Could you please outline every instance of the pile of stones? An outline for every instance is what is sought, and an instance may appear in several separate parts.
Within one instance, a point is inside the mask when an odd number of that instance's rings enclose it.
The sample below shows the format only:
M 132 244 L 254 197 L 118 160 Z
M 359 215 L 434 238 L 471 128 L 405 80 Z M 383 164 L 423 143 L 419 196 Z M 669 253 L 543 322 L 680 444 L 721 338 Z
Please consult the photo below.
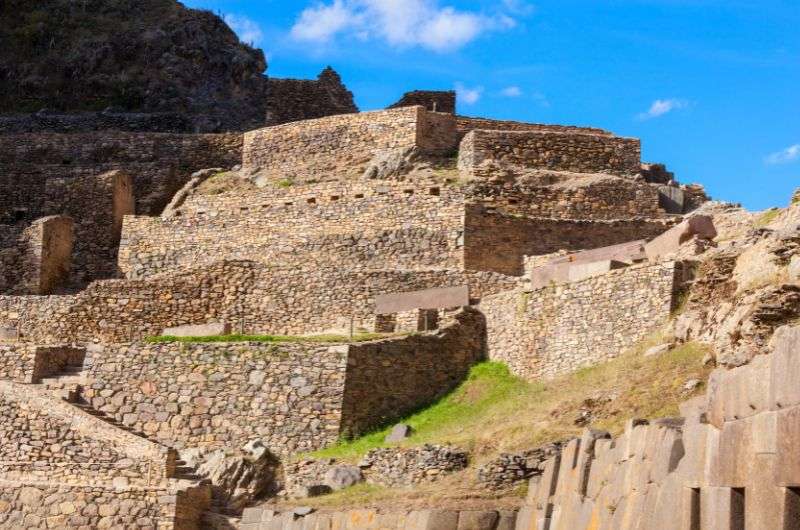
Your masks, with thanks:
M 545 461 L 559 452 L 563 444 L 559 441 L 530 450 L 518 453 L 504 453 L 480 467 L 477 472 L 477 480 L 482 488 L 495 491 L 499 491 L 511 489 L 527 481 L 532 477 L 543 473 Z
M 368 482 L 390 487 L 407 486 L 436 480 L 443 475 L 455 472 L 466 468 L 469 460 L 467 452 L 455 446 L 426 444 L 420 447 L 412 448 L 380 448 L 369 451 L 364 457 L 359 464 Z

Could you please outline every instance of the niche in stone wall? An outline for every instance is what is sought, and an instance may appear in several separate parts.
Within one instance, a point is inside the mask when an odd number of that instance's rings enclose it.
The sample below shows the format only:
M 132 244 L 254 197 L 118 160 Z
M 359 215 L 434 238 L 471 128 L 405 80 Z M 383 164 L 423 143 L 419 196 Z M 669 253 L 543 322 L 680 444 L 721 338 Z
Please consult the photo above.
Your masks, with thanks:
M 135 202 L 132 178 L 126 173 L 118 171 L 112 176 L 113 212 L 113 242 L 117 245 L 121 236 L 123 221 L 125 215 L 133 215 L 135 212 Z

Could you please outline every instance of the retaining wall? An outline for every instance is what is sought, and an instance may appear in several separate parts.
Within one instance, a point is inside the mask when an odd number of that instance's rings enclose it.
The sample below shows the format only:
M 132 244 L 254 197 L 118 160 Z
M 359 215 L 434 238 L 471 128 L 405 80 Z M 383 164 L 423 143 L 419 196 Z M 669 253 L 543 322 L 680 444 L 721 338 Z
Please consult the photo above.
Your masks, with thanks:
M 468 205 L 466 209 L 464 232 L 464 267 L 468 270 L 493 271 L 511 275 L 522 275 L 524 271 L 524 256 L 549 254 L 561 250 L 582 250 L 602 247 L 639 239 L 650 239 L 666 231 L 674 222 L 669 220 L 636 218 L 617 220 L 575 220 L 525 217 L 497 211 L 482 205 Z
M 122 342 L 160 334 L 167 327 L 219 321 L 232 323 L 235 332 L 287 334 L 318 333 L 328 331 L 348 332 L 350 328 L 372 330 L 375 325 L 375 297 L 381 294 L 440 287 L 470 286 L 470 296 L 475 299 L 513 287 L 517 279 L 494 273 L 451 270 L 408 271 L 396 270 L 351 270 L 334 267 L 300 271 L 292 267 L 274 267 L 247 261 L 222 262 L 176 274 L 153 277 L 143 280 L 109 280 L 92 283 L 85 291 L 73 296 L 29 297 L 0 296 L 0 322 L 19 328 L 23 338 L 30 341 L 71 342 Z
M 460 144 L 458 168 L 477 177 L 481 176 L 481 166 L 497 164 L 507 167 L 535 168 L 582 173 L 606 173 L 622 175 L 636 175 L 641 168 L 639 139 L 587 134 L 578 132 L 473 130 L 464 137 Z
M 81 394 L 92 406 L 153 439 L 178 448 L 202 446 L 212 448 L 241 447 L 253 439 L 261 439 L 276 455 L 315 450 L 335 442 L 343 434 L 361 434 L 429 403 L 459 384 L 469 369 L 483 354 L 483 319 L 477 311 L 466 309 L 450 324 L 437 332 L 356 344 L 272 343 L 123 344 L 110 346 L 93 356 L 87 385 Z
M 255 192 L 249 195 L 233 194 L 193 197 L 182 206 L 179 216 L 167 218 L 126 216 L 119 255 L 119 267 L 128 278 L 142 278 L 161 273 L 212 263 L 222 258 L 251 260 L 306 269 L 344 265 L 353 269 L 396 267 L 406 269 L 459 268 L 463 259 L 460 240 L 463 229 L 463 194 L 457 188 L 408 184 L 388 184 L 336 186 L 312 194 L 304 189 L 275 198 L 271 190 Z
M 613 359 L 666 321 L 673 307 L 682 274 L 680 265 L 673 262 L 632 266 L 576 282 L 528 291 L 518 289 L 486 297 L 480 301 L 480 309 L 486 316 L 488 325 L 487 340 L 490 359 L 506 362 L 514 373 L 529 379 L 548 378 Z
M 408 149 L 416 147 L 427 153 L 447 153 L 455 149 L 456 145 L 454 116 L 444 114 L 429 113 L 422 107 L 408 107 L 396 109 L 335 116 L 292 123 L 250 131 L 244 135 L 243 165 L 247 169 L 260 169 L 259 173 L 275 181 L 289 179 L 298 182 L 328 180 L 335 178 L 360 176 L 368 163 L 376 153 L 391 149 Z

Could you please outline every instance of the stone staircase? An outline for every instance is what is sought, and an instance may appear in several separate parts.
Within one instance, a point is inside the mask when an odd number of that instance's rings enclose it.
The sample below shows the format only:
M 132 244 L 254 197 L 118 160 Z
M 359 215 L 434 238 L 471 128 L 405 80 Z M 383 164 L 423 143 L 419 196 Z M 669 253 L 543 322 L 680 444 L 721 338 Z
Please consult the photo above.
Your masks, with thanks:
M 85 383 L 84 367 L 79 365 L 68 365 L 63 368 L 59 374 L 39 379 L 39 384 L 55 396 L 63 399 L 69 402 L 75 402 L 78 398 L 79 392 L 81 388 Z
M 38 386 L 44 394 L 50 394 L 55 398 L 68 403 L 76 409 L 108 425 L 142 439 L 148 443 L 160 446 L 162 445 L 150 439 L 145 434 L 119 422 L 116 418 L 96 409 L 82 399 L 80 395 L 82 388 L 87 382 L 85 368 L 81 365 L 67 365 L 57 374 L 41 378 L 37 384 L 31 386 Z M 171 462 L 169 477 L 181 482 L 198 484 L 202 479 L 193 468 L 188 466 L 186 461 L 176 459 Z

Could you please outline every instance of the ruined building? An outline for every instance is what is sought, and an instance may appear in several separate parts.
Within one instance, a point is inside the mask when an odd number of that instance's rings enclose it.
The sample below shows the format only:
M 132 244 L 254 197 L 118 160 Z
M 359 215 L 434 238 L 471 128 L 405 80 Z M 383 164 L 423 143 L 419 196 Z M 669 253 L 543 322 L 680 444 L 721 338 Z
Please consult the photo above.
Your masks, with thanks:
M 451 93 L 414 92 L 388 110 L 356 113 L 335 72 L 325 70 L 318 81 L 272 82 L 262 124 L 244 132 L 205 133 L 140 131 L 16 132 L 0 135 L 0 427 L 0 526 L 7 528 L 211 528 L 222 519 L 241 528 L 334 528 L 322 515 L 304 518 L 254 507 L 292 479 L 288 456 L 334 444 L 340 437 L 363 434 L 436 400 L 462 382 L 472 364 L 486 358 L 505 362 L 516 375 L 539 381 L 611 359 L 666 322 L 685 297 L 697 271 L 681 254 L 703 252 L 717 234 L 709 216 L 692 214 L 708 200 L 700 186 L 678 184 L 663 166 L 642 164 L 640 141 L 599 129 L 511 122 L 459 116 Z M 552 457 L 521 508 L 478 528 L 552 528 L 678 528 L 657 523 L 672 514 L 687 528 L 740 528 L 710 521 L 747 512 L 748 528 L 786 528 L 786 514 L 796 514 L 795 469 L 774 464 L 794 458 L 780 440 L 794 440 L 790 375 L 797 366 L 792 331 L 777 341 L 774 353 L 735 372 L 717 373 L 706 403 L 687 404 L 686 420 L 631 424 L 624 437 L 613 441 L 591 431 Z M 373 342 L 182 343 L 145 340 L 159 335 L 347 335 L 377 332 Z M 461 514 L 428 511 L 339 527 L 457 530 Z M 211 457 L 236 447 L 248 450 L 247 487 L 204 471 Z M 756 371 L 772 383 L 740 404 L 733 389 L 757 383 Z M 734 469 L 730 458 L 764 458 L 759 471 Z M 786 510 L 757 511 L 765 499 Z

